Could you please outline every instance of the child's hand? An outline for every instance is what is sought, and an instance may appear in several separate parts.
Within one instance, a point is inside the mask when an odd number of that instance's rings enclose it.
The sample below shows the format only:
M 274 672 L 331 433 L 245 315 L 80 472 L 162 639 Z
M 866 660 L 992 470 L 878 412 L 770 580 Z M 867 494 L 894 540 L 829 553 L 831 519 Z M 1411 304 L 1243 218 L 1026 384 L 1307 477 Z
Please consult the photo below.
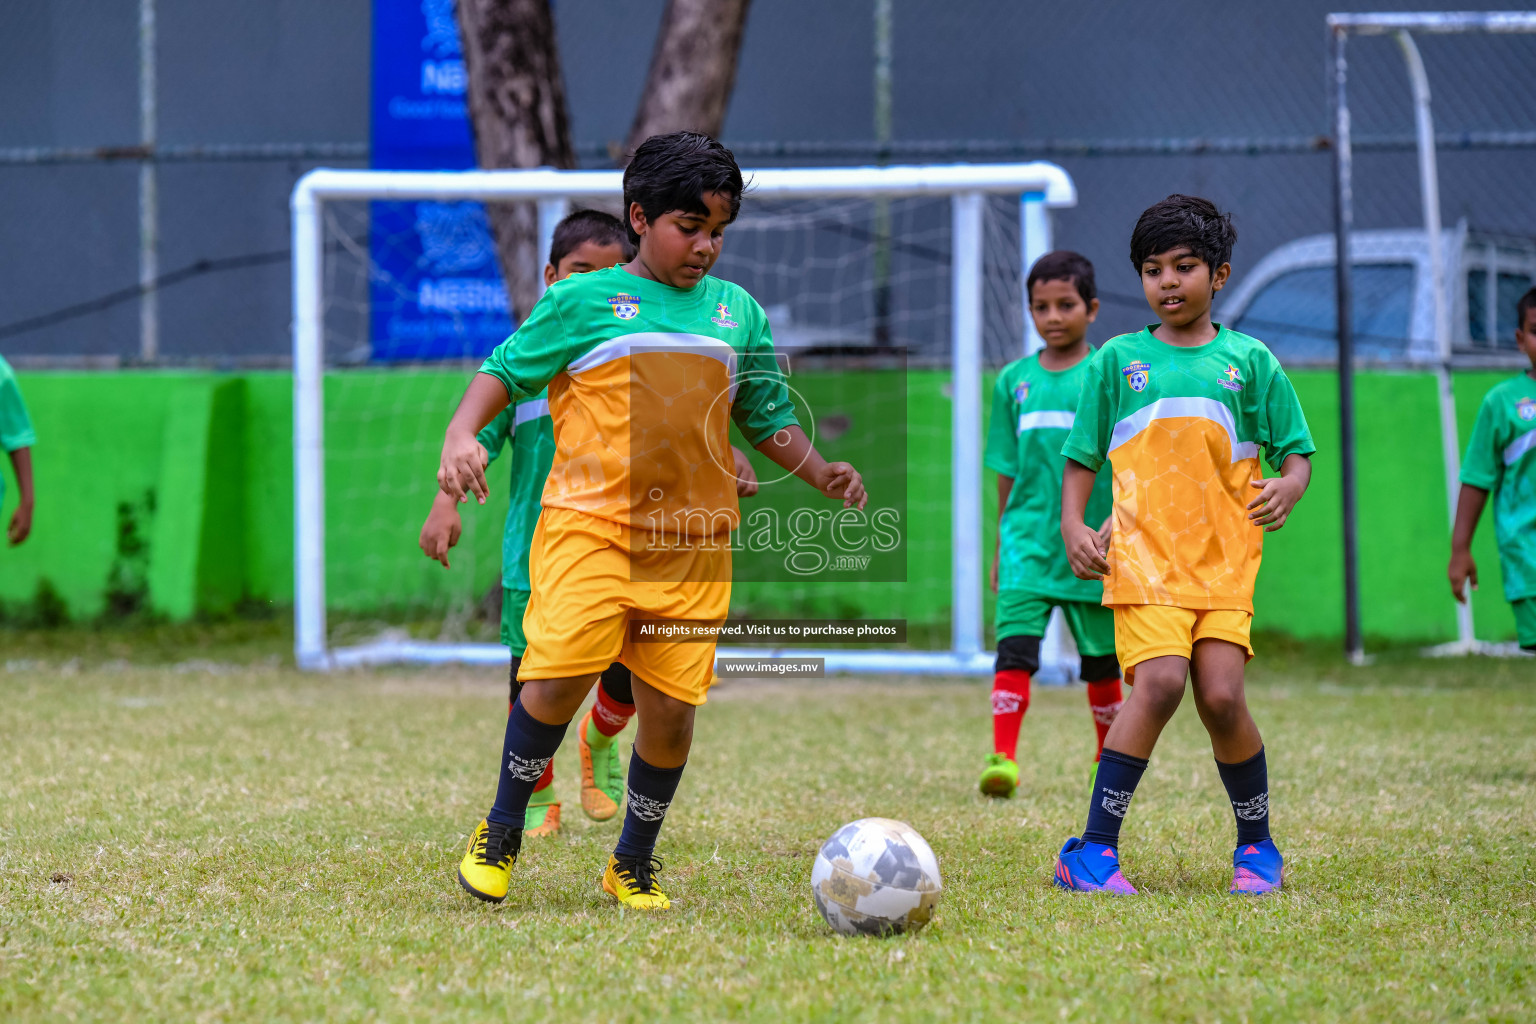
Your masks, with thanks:
M 488 500 L 488 490 L 484 470 L 489 461 L 488 453 L 473 435 L 458 435 L 450 432 L 445 439 L 437 478 L 440 490 L 458 502 L 467 501 L 470 493 L 474 494 L 482 505 Z
M 18 506 L 9 524 L 7 533 L 10 546 L 17 546 L 26 540 L 30 533 L 33 515 L 33 507 L 31 503 L 25 501 Z
M 1260 489 L 1260 494 L 1246 506 L 1250 510 L 1248 518 L 1264 528 L 1265 532 L 1273 532 L 1282 528 L 1291 512 L 1305 490 L 1305 483 L 1297 479 L 1282 476 L 1251 481 L 1251 485 Z
M 445 568 L 449 567 L 448 552 L 461 539 L 462 523 L 455 501 L 436 501 L 423 526 L 419 539 L 419 546 L 427 557 L 439 561 Z
M 1110 568 L 1100 543 L 1100 532 L 1084 523 L 1077 523 L 1063 527 L 1063 537 L 1070 565 L 1075 575 L 1082 579 L 1102 579 Z
M 1453 595 L 1458 602 L 1466 603 L 1471 591 L 1478 590 L 1478 574 L 1474 558 L 1469 550 L 1453 550 L 1448 569 L 1448 577 Z M 1470 582 L 1470 591 L 1467 587 Z
M 1113 525 L 1113 515 L 1109 515 L 1105 520 L 1097 532 L 1101 552 L 1107 555 L 1112 541 Z
M 741 498 L 751 497 L 757 494 L 759 489 L 759 483 L 754 469 L 748 457 L 740 450 L 732 446 L 737 496 Z
M 817 488 L 826 496 L 833 499 L 842 499 L 845 508 L 854 507 L 864 509 L 867 503 L 867 497 L 860 474 L 851 464 L 844 462 L 832 462 L 826 464 L 817 476 L 815 483 Z

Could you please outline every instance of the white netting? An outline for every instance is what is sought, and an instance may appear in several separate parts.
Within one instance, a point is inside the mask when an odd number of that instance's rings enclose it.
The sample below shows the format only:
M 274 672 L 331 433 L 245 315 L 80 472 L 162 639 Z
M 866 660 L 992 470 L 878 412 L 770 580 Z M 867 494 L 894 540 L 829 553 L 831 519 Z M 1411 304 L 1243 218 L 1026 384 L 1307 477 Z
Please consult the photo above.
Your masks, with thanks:
M 348 645 L 403 625 L 420 639 L 496 641 L 494 610 L 509 481 L 505 460 L 490 469 L 493 500 L 486 508 L 464 506 L 465 532 L 448 571 L 421 556 L 415 541 L 431 502 L 443 428 L 471 373 L 511 326 L 484 211 L 479 204 L 435 200 L 393 203 L 330 201 L 324 207 L 323 316 L 325 469 L 325 577 L 330 646 Z M 905 558 L 814 582 L 786 575 L 767 562 L 738 555 L 733 611 L 762 616 L 826 615 L 908 619 L 913 647 L 948 647 L 951 603 L 951 199 L 941 196 L 878 199 L 747 200 L 713 272 L 746 288 L 768 311 L 778 349 L 789 358 L 791 381 L 823 452 L 864 469 L 877 500 L 901 507 Z M 999 194 L 984 200 L 983 354 L 989 370 L 1023 353 L 1019 199 Z M 792 480 L 767 487 L 746 506 L 791 507 L 819 502 L 804 485 Z M 783 475 L 758 457 L 758 472 L 765 480 Z

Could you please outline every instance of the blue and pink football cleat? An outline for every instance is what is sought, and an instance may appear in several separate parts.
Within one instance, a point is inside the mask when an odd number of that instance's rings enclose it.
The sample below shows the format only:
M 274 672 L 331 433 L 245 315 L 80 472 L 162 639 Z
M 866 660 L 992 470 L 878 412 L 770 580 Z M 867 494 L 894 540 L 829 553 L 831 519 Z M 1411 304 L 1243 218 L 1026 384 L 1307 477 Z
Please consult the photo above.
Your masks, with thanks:
M 1255 843 L 1239 845 L 1233 854 L 1234 876 L 1230 894 L 1260 895 L 1280 889 L 1282 884 L 1283 860 L 1281 853 L 1270 838 Z
M 1120 869 L 1117 852 L 1113 847 L 1089 842 L 1073 836 L 1065 844 L 1059 854 L 1055 871 L 1054 884 L 1068 890 L 1086 892 L 1106 892 L 1118 895 L 1136 895 L 1137 891 L 1124 877 Z

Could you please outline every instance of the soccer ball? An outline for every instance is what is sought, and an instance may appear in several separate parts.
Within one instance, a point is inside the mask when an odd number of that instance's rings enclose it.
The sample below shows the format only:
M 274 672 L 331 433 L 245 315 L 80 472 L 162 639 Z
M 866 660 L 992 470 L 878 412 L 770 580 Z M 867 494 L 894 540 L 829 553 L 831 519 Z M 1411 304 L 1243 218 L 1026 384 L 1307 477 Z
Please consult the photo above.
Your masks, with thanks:
M 841 934 L 889 935 L 918 930 L 929 921 L 940 897 L 942 882 L 936 858 L 926 841 L 907 823 L 884 818 L 865 818 L 843 826 L 822 845 L 812 871 L 812 891 L 818 911 L 832 928 Z

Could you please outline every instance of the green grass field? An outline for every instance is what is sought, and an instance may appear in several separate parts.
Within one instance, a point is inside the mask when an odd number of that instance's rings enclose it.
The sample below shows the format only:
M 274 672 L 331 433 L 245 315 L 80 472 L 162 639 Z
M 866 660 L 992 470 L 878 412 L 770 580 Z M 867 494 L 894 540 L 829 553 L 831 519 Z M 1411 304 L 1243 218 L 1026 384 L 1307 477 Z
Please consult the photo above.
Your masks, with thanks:
M 1082 689 L 1037 690 L 1024 730 L 1022 797 L 988 804 L 972 791 L 990 727 L 982 681 L 827 680 L 825 684 L 732 683 L 701 712 L 694 756 L 661 844 L 674 911 L 661 917 L 625 916 L 605 901 L 595 882 L 619 825 L 586 823 L 575 800 L 575 753 L 556 759 L 568 826 L 558 839 L 528 842 L 508 903 L 494 909 L 466 898 L 452 878 L 465 834 L 491 799 L 506 684 L 496 671 L 396 671 L 316 677 L 264 662 L 262 636 L 234 641 L 246 662 L 112 658 L 109 642 L 79 660 L 60 644 L 25 660 L 0 646 L 0 1018 L 7 1020 L 1015 1020 L 1530 1020 L 1535 1014 L 1536 664 L 1403 659 L 1352 670 L 1317 652 L 1262 653 L 1251 674 L 1251 699 L 1270 748 L 1275 834 L 1292 867 L 1286 892 L 1259 900 L 1228 897 L 1232 822 L 1195 713 L 1187 703 L 1164 738 L 1127 821 L 1122 861 L 1144 896 L 1124 900 L 1059 893 L 1049 885 L 1055 848 L 1083 819 L 1092 735 Z M 817 844 L 842 822 L 869 814 L 906 818 L 930 840 L 944 869 L 945 893 L 933 924 L 919 935 L 887 940 L 838 938 L 815 914 L 807 883 Z

